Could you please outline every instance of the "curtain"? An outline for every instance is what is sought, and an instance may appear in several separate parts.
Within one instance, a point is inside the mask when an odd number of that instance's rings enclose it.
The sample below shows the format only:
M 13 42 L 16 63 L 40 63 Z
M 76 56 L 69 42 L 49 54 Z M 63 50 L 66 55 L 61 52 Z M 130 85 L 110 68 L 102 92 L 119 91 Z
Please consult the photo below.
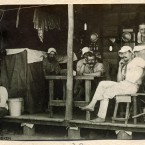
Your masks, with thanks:
M 27 53 L 26 51 L 22 51 L 24 52 L 18 54 L 6 56 L 1 62 L 1 77 L 2 85 L 7 89 L 9 94 L 9 98 L 24 97 L 26 96 L 26 76 L 27 60 Z
M 22 52 L 17 54 L 11 55 L 6 56 L 1 62 L 1 77 L 2 85 L 8 90 L 9 98 L 15 98 L 20 97 L 24 98 L 24 111 L 28 113 L 34 113 L 41 112 L 44 110 L 43 105 L 45 101 L 44 100 L 45 96 L 44 85 L 44 80 L 42 68 L 42 62 L 37 62 L 29 64 L 27 62 L 27 52 L 25 51 Z

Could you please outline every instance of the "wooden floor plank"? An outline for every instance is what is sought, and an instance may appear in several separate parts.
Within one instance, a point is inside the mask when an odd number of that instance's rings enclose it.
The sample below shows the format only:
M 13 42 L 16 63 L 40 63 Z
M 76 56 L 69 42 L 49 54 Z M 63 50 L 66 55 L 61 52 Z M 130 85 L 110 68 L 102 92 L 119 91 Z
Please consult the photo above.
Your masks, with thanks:
M 76 120 L 65 121 L 64 118 L 50 118 L 49 119 L 48 114 L 31 114 L 27 115 L 22 115 L 17 117 L 9 116 L 5 116 L 5 117 L 1 119 L 1 121 L 8 122 L 25 123 L 29 123 L 42 125 L 46 125 L 63 126 L 67 126 L 65 127 L 72 126 L 76 126 L 82 128 L 99 129 L 116 130 L 121 130 L 119 129 L 126 130 L 127 130 L 135 132 L 145 132 L 145 124 L 143 123 L 134 124 L 132 123 L 124 124 L 123 122 L 119 123 L 112 123 L 111 120 L 107 120 L 106 122 L 102 123 L 93 123 L 90 121 L 83 120 L 79 120 L 75 119 Z

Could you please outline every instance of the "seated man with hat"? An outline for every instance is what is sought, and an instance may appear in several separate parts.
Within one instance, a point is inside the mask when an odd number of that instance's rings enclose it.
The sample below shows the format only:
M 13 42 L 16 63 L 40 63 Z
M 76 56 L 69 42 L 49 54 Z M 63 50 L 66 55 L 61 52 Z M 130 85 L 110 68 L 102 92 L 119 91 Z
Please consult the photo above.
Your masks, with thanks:
M 99 77 L 103 75 L 104 73 L 104 68 L 103 64 L 99 62 L 100 57 L 99 59 L 94 53 L 90 52 L 88 52 L 86 57 L 83 62 L 82 66 L 81 66 L 79 71 L 78 74 L 79 75 L 88 75 L 96 77 Z M 75 95 L 74 99 L 77 100 L 81 100 L 81 98 L 84 94 L 85 90 L 84 91 L 84 86 L 83 86 L 84 84 L 82 80 L 77 80 L 74 87 L 74 97 Z M 98 81 L 94 80 L 96 81 L 91 82 L 95 84 L 94 85 L 95 87 L 98 83 Z
M 57 52 L 55 48 L 49 48 L 47 52 L 47 57 L 44 57 L 43 62 L 43 69 L 44 75 L 56 75 L 60 74 L 60 66 L 58 61 L 56 60 L 56 56 Z
M 96 56 L 96 55 L 92 53 L 88 53 L 88 56 L 86 58 L 86 63 L 83 63 L 83 64 L 80 70 L 79 74 L 82 75 L 90 75 L 98 77 L 102 75 L 103 75 L 104 71 L 104 67 L 102 63 L 99 62 L 99 58 L 97 57 Z
M 118 52 L 118 54 L 121 59 L 119 62 L 119 64 L 117 76 L 117 82 L 123 81 L 124 80 L 126 76 L 126 72 L 127 64 L 134 58 L 134 54 L 132 48 L 129 46 L 123 46 Z
M 90 51 L 89 47 L 86 47 L 82 48 L 82 55 L 81 55 L 83 58 L 77 62 L 76 71 L 77 71 L 77 75 L 80 75 L 80 71 L 82 66 L 87 63 L 87 55 L 88 57 L 89 53 L 93 53 L 94 52 Z
M 57 52 L 55 48 L 49 48 L 47 52 L 47 57 L 44 57 L 43 60 L 43 70 L 44 76 L 51 75 L 60 75 L 61 68 L 60 67 L 59 63 L 56 59 L 56 56 Z M 63 89 L 60 87 L 62 87 L 61 83 L 63 83 L 59 80 L 55 80 L 54 83 L 54 98 L 57 98 L 61 96 L 62 92 L 61 90 Z M 46 105 L 47 108 L 48 104 L 45 102 L 48 102 L 48 97 L 47 95 L 49 94 L 47 88 L 48 90 L 48 81 L 45 81 L 45 85 L 47 86 L 45 89 L 46 96 L 45 99 L 47 100 L 44 100 L 44 106 Z M 59 87 L 60 91 L 57 91 Z
M 127 65 L 126 71 L 126 75 L 124 80 L 119 82 L 107 81 L 101 81 L 98 86 L 94 95 L 91 101 L 88 106 L 83 107 L 79 107 L 83 110 L 88 111 L 94 111 L 95 103 L 96 105 L 97 101 L 100 101 L 100 105 L 98 113 L 98 117 L 95 119 L 90 121 L 98 123 L 103 122 L 104 122 L 106 117 L 109 100 L 110 99 L 114 98 L 117 95 L 132 94 L 136 93 L 139 89 L 139 87 L 141 84 L 144 76 L 145 62 L 145 46 L 135 46 L 134 51 L 136 57 L 131 60 Z M 122 53 L 123 57 L 126 58 L 127 53 Z

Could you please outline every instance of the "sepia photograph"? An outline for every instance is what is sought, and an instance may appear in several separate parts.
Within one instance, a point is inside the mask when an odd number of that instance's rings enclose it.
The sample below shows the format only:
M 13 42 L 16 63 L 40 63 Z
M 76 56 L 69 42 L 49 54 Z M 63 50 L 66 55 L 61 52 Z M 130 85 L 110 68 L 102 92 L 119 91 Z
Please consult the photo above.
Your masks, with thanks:
M 39 4 L 0 4 L 0 141 L 58 141 L 80 141 L 77 143 L 72 143 L 72 145 L 85 145 L 84 141 L 113 140 L 113 141 L 122 140 L 145 140 L 145 4 L 63 4 Z

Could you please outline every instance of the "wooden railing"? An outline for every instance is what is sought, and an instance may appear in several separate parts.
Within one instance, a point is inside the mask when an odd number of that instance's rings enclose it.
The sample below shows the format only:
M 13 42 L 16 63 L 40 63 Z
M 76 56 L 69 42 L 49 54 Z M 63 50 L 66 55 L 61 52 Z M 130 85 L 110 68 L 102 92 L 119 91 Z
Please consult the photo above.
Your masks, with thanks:
M 45 79 L 49 81 L 49 101 L 48 105 L 50 113 L 50 117 L 54 116 L 53 115 L 53 112 L 52 107 L 55 106 L 66 106 L 66 83 L 67 77 L 65 76 L 45 76 Z M 85 101 L 73 101 L 73 105 L 76 107 L 83 106 L 87 105 L 90 101 L 91 91 L 91 81 L 94 80 L 95 77 L 93 76 L 74 76 L 73 80 L 84 80 L 85 82 Z M 63 84 L 63 99 L 61 100 L 54 100 L 54 80 L 62 80 Z M 88 110 L 86 113 L 86 120 L 90 120 L 90 113 Z M 104 77 L 99 77 L 102 78 Z

